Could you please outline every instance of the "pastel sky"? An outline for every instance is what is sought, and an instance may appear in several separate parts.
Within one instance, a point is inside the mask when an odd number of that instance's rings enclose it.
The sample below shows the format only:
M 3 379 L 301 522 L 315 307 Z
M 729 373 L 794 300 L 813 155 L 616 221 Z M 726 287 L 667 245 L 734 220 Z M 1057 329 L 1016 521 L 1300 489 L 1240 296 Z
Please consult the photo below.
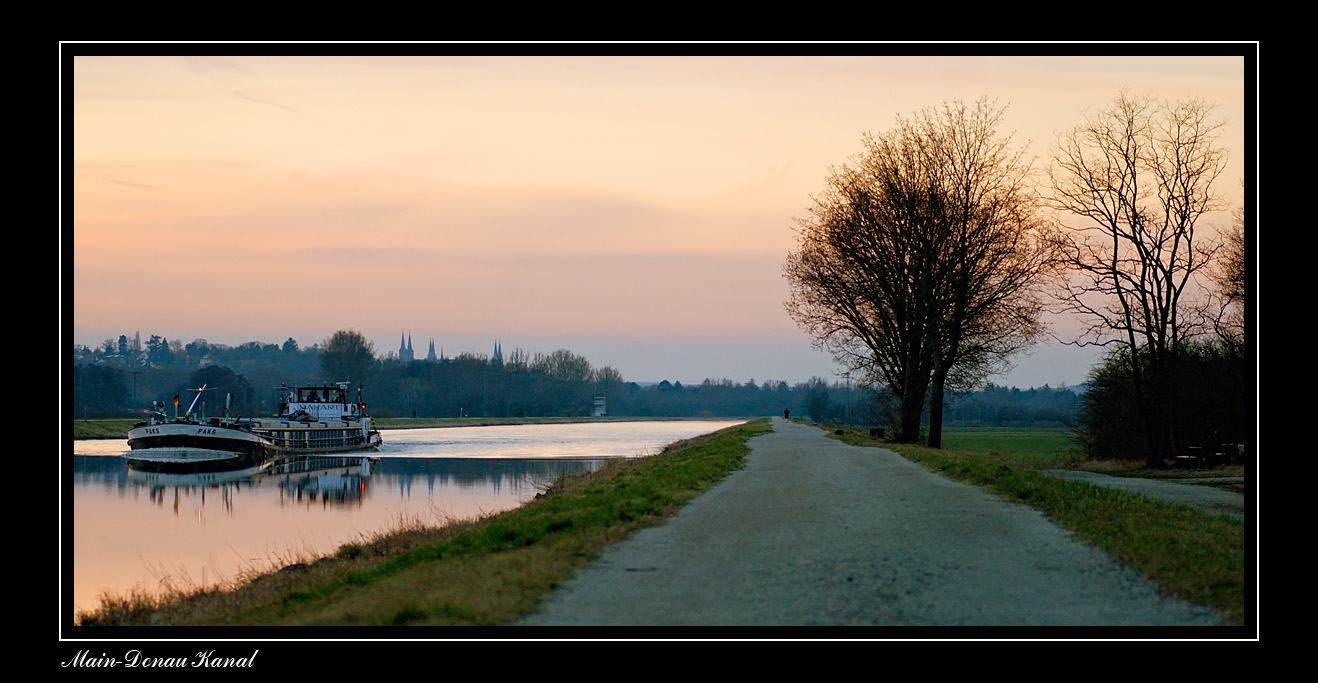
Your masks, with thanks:
M 447 354 L 521 348 L 531 353 L 567 348 L 634 381 L 834 379 L 834 367 L 785 314 L 781 262 L 794 245 L 793 218 L 803 216 L 828 169 L 859 151 L 861 134 L 889 129 L 896 117 L 952 99 L 995 98 L 1007 107 L 1006 130 L 1045 166 L 1056 135 L 1080 123 L 1084 112 L 1109 104 L 1122 88 L 1170 99 L 1196 97 L 1217 103 L 1231 160 L 1217 190 L 1239 205 L 1255 94 L 1247 91 L 1244 57 L 1008 56 L 732 56 L 150 57 L 78 56 L 66 61 L 66 124 L 71 123 L 72 215 L 64 214 L 61 252 L 72 255 L 71 291 L 60 297 L 76 343 L 94 346 L 123 334 L 236 344 L 294 339 L 306 347 L 348 327 L 373 339 L 378 353 L 395 352 L 404 333 L 422 356 L 432 338 Z M 1021 386 L 1082 382 L 1093 354 L 1047 343 L 996 382 Z M 1071 321 L 1054 321 L 1063 335 Z

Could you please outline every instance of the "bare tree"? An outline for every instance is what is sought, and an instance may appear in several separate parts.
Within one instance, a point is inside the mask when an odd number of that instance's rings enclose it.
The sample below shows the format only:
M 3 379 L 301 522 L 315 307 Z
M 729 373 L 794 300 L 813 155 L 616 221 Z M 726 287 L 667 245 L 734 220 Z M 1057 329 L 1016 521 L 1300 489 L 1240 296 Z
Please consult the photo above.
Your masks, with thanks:
M 1218 340 L 1236 353 L 1244 353 L 1246 329 L 1246 298 L 1248 293 L 1246 239 L 1246 224 L 1245 205 L 1240 205 L 1233 210 L 1231 227 L 1225 234 L 1221 258 L 1215 273 L 1215 279 L 1223 300 L 1218 329 Z
M 320 350 L 321 369 L 326 381 L 350 381 L 360 388 L 376 363 L 373 343 L 369 341 L 359 332 L 350 329 L 337 331 L 322 343 Z
M 783 271 L 793 290 L 786 308 L 795 321 L 813 337 L 817 345 L 831 351 L 837 361 L 872 384 L 886 384 L 898 399 L 897 441 L 915 442 L 932 366 L 932 352 L 926 347 L 929 310 L 933 297 L 931 273 L 925 262 L 932 252 L 933 228 L 925 216 L 937 198 L 916 187 L 904 186 L 893 146 L 883 140 L 865 136 L 866 151 L 853 160 L 855 165 L 832 169 L 823 193 L 815 197 L 810 217 L 798 221 L 798 249 L 788 255 Z
M 947 213 L 936 278 L 941 291 L 935 321 L 938 338 L 931 388 L 929 446 L 940 447 L 945 387 L 970 388 L 979 384 L 989 375 L 1004 369 L 1011 355 L 1033 343 L 1042 332 L 1043 293 L 1041 288 L 1055 263 L 1044 225 L 1038 217 L 1039 200 L 1029 187 L 1030 165 L 1020 150 L 1012 149 L 1010 137 L 1000 137 L 997 132 L 1003 113 L 982 99 L 973 111 L 961 106 L 925 111 L 920 119 L 929 165 L 934 171 Z
M 808 218 L 798 221 L 798 246 L 785 261 L 784 272 L 793 293 L 785 305 L 791 317 L 839 362 L 870 385 L 887 385 L 897 400 L 896 439 L 908 443 L 918 439 L 922 411 L 933 385 L 929 445 L 940 445 L 943 393 L 946 385 L 970 385 L 984 377 L 1039 333 L 1038 279 L 1050 262 L 1035 214 L 1036 200 L 1026 187 L 1030 164 L 996 131 L 1004 111 L 982 98 L 972 110 L 958 101 L 902 120 L 887 135 L 863 137 L 864 150 L 847 165 L 831 169 L 823 192 L 816 196 Z
M 1074 225 L 1060 228 L 1056 240 L 1073 275 L 1058 296 L 1064 310 L 1079 314 L 1089 325 L 1077 344 L 1119 345 L 1125 352 L 1147 461 L 1157 465 L 1176 451 L 1174 388 L 1175 364 L 1184 342 L 1206 329 L 1211 320 L 1202 280 L 1219 246 L 1213 238 L 1197 233 L 1199 219 L 1222 205 L 1211 189 L 1226 161 L 1226 152 L 1214 143 L 1222 123 L 1211 119 L 1212 107 L 1201 101 L 1167 103 L 1123 92 L 1114 103 L 1062 137 L 1050 170 L 1053 207 L 1073 217 Z

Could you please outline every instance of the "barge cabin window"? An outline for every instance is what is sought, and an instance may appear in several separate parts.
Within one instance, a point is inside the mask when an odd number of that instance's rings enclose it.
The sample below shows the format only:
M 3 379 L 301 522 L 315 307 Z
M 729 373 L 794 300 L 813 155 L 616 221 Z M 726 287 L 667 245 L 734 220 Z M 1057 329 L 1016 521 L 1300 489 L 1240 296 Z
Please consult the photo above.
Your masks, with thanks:
M 345 391 L 340 388 L 298 388 L 298 402 L 335 403 L 346 403 Z

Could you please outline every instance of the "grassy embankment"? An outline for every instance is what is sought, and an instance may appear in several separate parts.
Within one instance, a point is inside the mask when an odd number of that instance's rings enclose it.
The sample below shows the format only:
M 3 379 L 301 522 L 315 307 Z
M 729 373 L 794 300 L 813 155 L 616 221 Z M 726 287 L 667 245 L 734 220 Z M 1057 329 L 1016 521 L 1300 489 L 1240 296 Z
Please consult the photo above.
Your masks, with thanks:
M 945 433 L 945 449 L 882 443 L 863 432 L 845 429 L 840 438 L 853 445 L 885 447 L 941 475 L 980 486 L 1040 510 L 1088 544 L 1101 549 L 1147 575 L 1170 594 L 1216 609 L 1231 623 L 1243 626 L 1247 611 L 1246 546 L 1242 521 L 1107 488 L 1048 476 L 1036 469 L 1087 466 L 1067 440 L 1064 430 L 1004 430 L 954 431 Z M 1109 469 L 1111 474 L 1167 476 L 1172 472 L 1149 472 L 1132 463 Z M 1201 475 L 1242 474 L 1240 466 L 1196 471 Z
M 340 547 L 334 556 L 254 578 L 231 590 L 213 589 L 167 599 L 136 595 L 106 599 L 97 612 L 77 616 L 82 625 L 240 625 L 257 626 L 344 625 L 491 625 L 511 623 L 532 609 L 541 596 L 590 561 L 603 548 L 638 529 L 658 523 L 744 463 L 750 437 L 772 431 L 767 418 L 672 445 L 656 457 L 612 460 L 597 472 L 560 478 L 544 496 L 522 507 L 473 522 L 460 522 L 440 528 L 409 527 Z
M 114 439 L 118 438 L 127 439 L 128 432 L 132 425 L 141 420 L 127 418 L 117 419 L 95 419 L 91 420 L 77 419 L 73 420 L 73 439 Z

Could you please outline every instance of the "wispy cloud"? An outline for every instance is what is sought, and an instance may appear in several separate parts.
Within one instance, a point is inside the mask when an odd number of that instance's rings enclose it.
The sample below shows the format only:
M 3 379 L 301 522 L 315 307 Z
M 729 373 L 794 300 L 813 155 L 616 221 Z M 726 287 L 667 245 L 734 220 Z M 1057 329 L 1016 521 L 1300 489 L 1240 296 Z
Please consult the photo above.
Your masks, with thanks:
M 161 186 L 144 183 L 125 180 L 114 175 L 106 173 L 92 172 L 77 172 L 74 177 L 83 178 L 89 178 L 101 181 L 106 183 L 139 189 L 154 190 L 162 189 Z
M 256 103 L 289 111 L 289 112 L 301 114 L 302 113 L 299 109 L 266 99 L 259 98 L 248 95 L 241 91 L 234 91 L 234 95 L 242 99 Z

